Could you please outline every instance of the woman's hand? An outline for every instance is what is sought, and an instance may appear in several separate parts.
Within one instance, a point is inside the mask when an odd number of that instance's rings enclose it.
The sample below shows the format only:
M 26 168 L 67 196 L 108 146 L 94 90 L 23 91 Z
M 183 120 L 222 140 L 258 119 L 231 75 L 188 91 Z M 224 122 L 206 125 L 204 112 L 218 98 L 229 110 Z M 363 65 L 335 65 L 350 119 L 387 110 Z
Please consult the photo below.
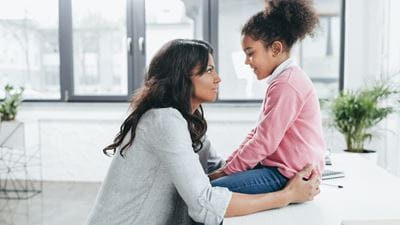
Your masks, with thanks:
M 286 186 L 283 191 L 287 193 L 288 199 L 288 203 L 301 203 L 307 201 L 313 200 L 314 196 L 320 193 L 319 185 L 320 181 L 319 177 L 311 165 L 308 165 L 305 167 L 292 178 L 291 178 Z
M 210 180 L 211 181 L 215 179 L 217 179 L 224 176 L 228 176 L 227 175 L 223 170 L 223 168 L 222 168 L 220 169 L 219 169 L 208 175 L 208 176 Z
M 266 210 L 284 207 L 291 203 L 299 203 L 311 200 L 319 193 L 319 177 L 310 165 L 308 165 L 291 179 L 283 190 L 264 194 L 247 194 L 233 193 L 225 214 L 226 217 L 247 215 L 253 213 Z M 308 180 L 302 178 L 309 178 Z

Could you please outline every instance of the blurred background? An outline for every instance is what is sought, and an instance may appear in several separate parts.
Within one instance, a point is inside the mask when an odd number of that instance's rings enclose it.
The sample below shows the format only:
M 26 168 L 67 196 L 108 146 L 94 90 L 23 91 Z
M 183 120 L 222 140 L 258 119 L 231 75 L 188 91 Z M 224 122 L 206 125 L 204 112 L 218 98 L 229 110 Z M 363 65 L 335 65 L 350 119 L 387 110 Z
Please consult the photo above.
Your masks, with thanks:
M 209 123 L 208 136 L 222 157 L 227 157 L 237 146 L 257 121 L 259 109 L 267 85 L 265 81 L 257 81 L 248 66 L 244 64 L 244 56 L 240 44 L 240 28 L 250 16 L 264 8 L 264 0 L 60 0 L 22 0 L 4 1 L 0 2 L 0 97 L 4 104 L 11 95 L 20 103 L 15 119 L 0 122 L 0 224 L 33 224 L 38 225 L 83 224 L 96 196 L 100 183 L 105 176 L 111 159 L 102 154 L 102 148 L 111 143 L 127 113 L 131 94 L 142 84 L 145 70 L 156 50 L 169 40 L 177 38 L 192 38 L 206 40 L 214 46 L 217 69 L 221 80 L 217 102 L 205 105 L 205 113 Z M 393 0 L 313 0 L 321 22 L 314 37 L 308 37 L 294 46 L 292 57 L 306 72 L 313 82 L 321 102 L 327 147 L 327 152 L 342 152 L 346 147 L 345 139 L 335 127 L 330 105 L 341 91 L 355 91 L 385 80 L 395 86 L 399 84 L 400 58 L 400 31 L 396 23 L 399 19 L 400 2 Z M 376 150 L 371 160 L 394 175 L 400 176 L 400 130 L 399 105 L 394 104 L 393 112 L 370 130 L 375 138 L 365 144 L 365 148 Z M 381 104 L 399 101 L 399 97 L 392 97 Z M 7 91 L 6 85 L 12 86 L 12 90 Z

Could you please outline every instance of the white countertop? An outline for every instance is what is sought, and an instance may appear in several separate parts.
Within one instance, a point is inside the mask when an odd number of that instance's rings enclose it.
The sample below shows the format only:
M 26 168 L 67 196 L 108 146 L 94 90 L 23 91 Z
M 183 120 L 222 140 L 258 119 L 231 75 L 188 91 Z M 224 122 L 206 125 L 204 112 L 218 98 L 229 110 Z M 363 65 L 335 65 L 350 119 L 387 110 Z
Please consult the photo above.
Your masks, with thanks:
M 328 168 L 340 170 L 345 172 L 346 177 L 322 182 L 343 185 L 343 189 L 329 186 L 321 185 L 321 192 L 313 201 L 301 204 L 291 205 L 284 208 L 271 210 L 246 216 L 230 218 L 225 219 L 224 225 L 264 225 L 268 224 L 279 225 L 340 225 L 343 220 L 365 220 L 388 219 L 400 219 L 400 178 L 389 173 L 375 164 L 375 160 L 370 160 L 371 156 L 366 156 L 355 153 L 336 153 L 331 155 L 333 166 Z

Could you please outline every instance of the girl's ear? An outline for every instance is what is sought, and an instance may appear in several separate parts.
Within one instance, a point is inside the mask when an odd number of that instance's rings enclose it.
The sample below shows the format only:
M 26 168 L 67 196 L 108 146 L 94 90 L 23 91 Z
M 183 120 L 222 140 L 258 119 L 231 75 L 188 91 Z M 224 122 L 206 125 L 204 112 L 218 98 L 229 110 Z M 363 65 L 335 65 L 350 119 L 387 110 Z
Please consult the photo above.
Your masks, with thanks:
M 273 54 L 274 57 L 278 55 L 284 51 L 284 49 L 283 45 L 281 41 L 274 41 L 271 45 L 271 47 Z

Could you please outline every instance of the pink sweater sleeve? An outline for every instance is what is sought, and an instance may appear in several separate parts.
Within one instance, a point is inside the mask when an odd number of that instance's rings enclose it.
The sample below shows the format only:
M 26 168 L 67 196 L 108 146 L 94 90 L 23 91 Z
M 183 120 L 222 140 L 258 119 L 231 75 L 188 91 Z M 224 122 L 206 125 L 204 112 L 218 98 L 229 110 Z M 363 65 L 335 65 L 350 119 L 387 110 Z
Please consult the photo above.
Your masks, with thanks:
M 289 83 L 283 82 L 279 82 L 275 83 L 272 83 L 266 94 L 264 109 L 253 135 L 230 157 L 230 161 L 225 166 L 224 171 L 227 175 L 243 171 L 253 168 L 261 161 L 276 151 L 284 135 L 298 115 L 302 107 L 303 102 L 299 93 Z

